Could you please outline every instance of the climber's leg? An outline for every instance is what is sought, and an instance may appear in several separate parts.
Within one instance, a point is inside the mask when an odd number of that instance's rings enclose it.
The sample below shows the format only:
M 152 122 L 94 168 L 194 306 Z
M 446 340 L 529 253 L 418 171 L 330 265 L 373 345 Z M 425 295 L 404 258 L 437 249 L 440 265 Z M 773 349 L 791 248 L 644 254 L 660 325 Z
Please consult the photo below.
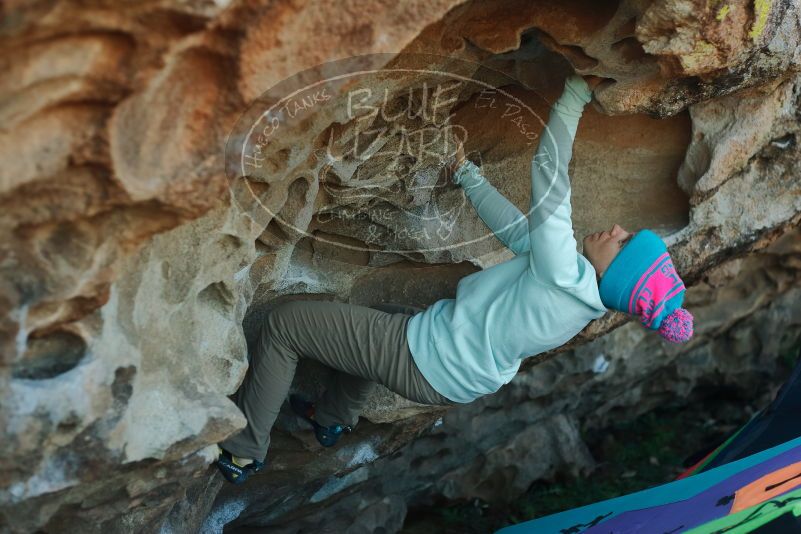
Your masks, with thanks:
M 406 340 L 406 326 L 410 315 L 384 312 L 362 306 L 335 302 L 315 301 L 289 301 L 276 306 L 268 314 L 247 376 L 237 397 L 237 403 L 248 420 L 248 427 L 221 445 L 237 456 L 261 458 L 267 453 L 270 432 L 293 378 L 298 356 L 309 357 L 354 378 L 337 379 L 332 395 L 337 398 L 329 406 L 319 405 L 315 417 L 321 425 L 350 424 L 358 416 L 370 387 L 368 382 L 378 382 L 410 400 L 430 404 L 454 404 L 433 390 L 414 365 Z M 343 386 L 355 388 L 347 394 L 342 393 Z
M 400 313 L 408 315 L 413 315 L 423 311 L 423 308 L 405 304 L 387 303 L 378 303 L 380 304 L 371 305 L 370 308 L 386 312 L 387 313 Z
M 336 424 L 356 426 L 363 405 L 375 385 L 371 380 L 339 371 L 334 374 L 332 381 L 321 398 L 315 404 L 315 420 L 324 426 L 331 426 Z
M 386 304 L 369 307 L 353 306 L 351 311 L 364 319 L 352 323 L 354 339 L 360 340 L 362 348 L 350 355 L 368 365 L 366 377 L 341 371 L 336 374 L 334 381 L 316 405 L 315 418 L 321 425 L 330 426 L 336 424 L 355 426 L 375 381 L 403 397 L 416 402 L 433 405 L 452 405 L 456 403 L 439 394 L 422 375 L 414 362 L 406 340 L 407 323 L 412 314 L 423 310 L 412 306 Z M 331 367 L 338 368 L 337 362 L 328 361 L 324 355 L 319 360 Z
M 316 404 L 315 417 L 320 424 L 327 426 L 338 424 L 348 425 L 354 428 L 357 423 L 363 406 L 375 383 L 368 379 L 339 371 L 334 374 L 332 382 Z M 391 314 L 396 313 L 410 315 L 422 311 L 422 308 L 401 304 L 383 303 L 370 306 L 370 308 Z M 399 358 L 404 357 L 399 354 Z
M 234 399 L 248 421 L 246 428 L 220 444 L 222 448 L 239 457 L 262 459 L 269 448 L 270 433 L 293 380 L 298 358 L 302 356 L 309 356 L 335 369 L 353 376 L 354 393 L 361 399 L 360 389 L 369 389 L 370 379 L 356 378 L 359 374 L 369 374 L 369 366 L 363 364 L 360 354 L 370 350 L 369 342 L 354 332 L 368 333 L 359 323 L 368 323 L 360 312 L 368 308 L 339 303 L 319 301 L 292 301 L 279 304 L 267 313 L 245 378 Z M 375 336 L 382 337 L 379 322 Z M 374 313 L 389 317 L 386 313 L 370 310 Z M 324 411 L 323 420 L 329 425 Z M 343 416 L 350 412 L 343 408 Z
M 218 445 L 238 457 L 260 460 L 264 458 L 269 447 L 270 432 L 288 392 L 294 376 L 299 355 L 289 336 L 284 335 L 281 324 L 268 313 L 264 322 L 244 380 L 235 396 L 235 402 L 247 419 L 247 427 Z

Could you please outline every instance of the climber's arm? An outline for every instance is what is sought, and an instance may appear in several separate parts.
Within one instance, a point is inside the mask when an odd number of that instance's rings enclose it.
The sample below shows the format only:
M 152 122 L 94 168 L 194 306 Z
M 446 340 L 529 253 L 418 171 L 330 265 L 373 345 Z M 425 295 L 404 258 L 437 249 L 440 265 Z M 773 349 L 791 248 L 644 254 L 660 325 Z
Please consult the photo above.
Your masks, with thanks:
M 458 168 L 454 175 L 453 181 L 462 186 L 466 195 L 473 205 L 479 216 L 502 243 L 516 254 L 522 254 L 529 250 L 530 243 L 526 219 L 519 209 L 493 187 L 481 173 L 479 168 L 469 160 L 465 160 Z
M 532 192 L 530 213 L 528 219 L 528 230 L 530 241 L 530 269 L 540 281 L 555 285 L 568 285 L 578 280 L 578 254 L 572 226 L 571 190 L 568 172 L 568 165 L 572 157 L 573 142 L 584 107 L 592 98 L 592 93 L 586 81 L 580 75 L 574 74 L 567 78 L 563 92 L 551 109 L 547 127 L 543 130 L 538 148 L 531 165 Z

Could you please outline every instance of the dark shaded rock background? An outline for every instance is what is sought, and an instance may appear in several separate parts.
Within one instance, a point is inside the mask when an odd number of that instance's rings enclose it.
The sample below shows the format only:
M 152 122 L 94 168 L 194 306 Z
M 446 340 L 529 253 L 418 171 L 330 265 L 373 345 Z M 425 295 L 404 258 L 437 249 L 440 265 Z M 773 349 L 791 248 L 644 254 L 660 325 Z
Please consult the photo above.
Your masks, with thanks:
M 801 16 L 797 0 L 734 2 L 696 0 L 531 2 L 527 1 L 346 1 L 337 3 L 248 1 L 34 2 L 11 0 L 0 6 L 0 272 L 0 425 L 0 524 L 5 531 L 191 531 L 262 525 L 276 531 L 317 530 L 325 520 L 337 531 L 398 530 L 408 505 L 433 496 L 503 498 L 558 470 L 580 470 L 593 465 L 576 429 L 639 413 L 665 400 L 724 385 L 746 391 L 776 382 L 777 358 L 798 343 L 801 180 L 798 165 Z M 425 243 L 385 231 L 374 243 L 367 229 L 376 221 L 321 220 L 323 211 L 367 203 L 346 197 L 356 181 L 376 180 L 389 162 L 380 158 L 334 166 L 322 177 L 318 150 L 334 129 L 346 140 L 356 126 L 320 112 L 269 153 L 269 172 L 230 184 L 226 176 L 224 145 L 240 114 L 279 81 L 326 61 L 369 53 L 389 69 L 419 54 L 436 54 L 426 68 L 492 68 L 517 81 L 504 87 L 544 117 L 571 69 L 605 78 L 580 124 L 571 170 L 576 236 L 616 222 L 628 227 L 654 227 L 665 235 L 677 266 L 691 287 L 688 306 L 698 317 L 699 335 L 681 349 L 665 345 L 613 313 L 594 323 L 560 352 L 527 359 L 516 379 L 496 394 L 448 411 L 415 405 L 378 387 L 358 431 L 335 450 L 321 450 L 291 416 L 279 421 L 268 471 L 244 488 L 225 487 L 209 467 L 215 443 L 245 424 L 227 396 L 235 391 L 247 367 L 247 339 L 271 304 L 287 298 L 338 299 L 366 305 L 391 301 L 423 306 L 451 295 L 460 277 L 509 257 L 493 238 L 467 246 L 423 252 Z M 528 202 L 530 148 L 498 121 L 476 111 L 477 91 L 466 90 L 452 105 L 453 120 L 472 132 L 466 148 L 480 155 L 486 176 L 519 207 Z M 424 198 L 406 193 L 417 176 L 437 180 L 438 161 L 424 158 L 396 176 L 402 191 L 386 199 L 389 220 L 403 225 L 407 209 L 422 206 L 461 210 L 449 242 L 464 242 L 487 231 L 452 185 Z M 303 390 L 324 387 L 325 371 L 305 363 L 295 385 Z M 393 97 L 420 87 L 421 77 L 410 75 L 384 81 Z M 277 217 L 254 216 L 241 188 L 248 187 Z M 605 373 L 591 371 L 600 355 L 610 362 Z

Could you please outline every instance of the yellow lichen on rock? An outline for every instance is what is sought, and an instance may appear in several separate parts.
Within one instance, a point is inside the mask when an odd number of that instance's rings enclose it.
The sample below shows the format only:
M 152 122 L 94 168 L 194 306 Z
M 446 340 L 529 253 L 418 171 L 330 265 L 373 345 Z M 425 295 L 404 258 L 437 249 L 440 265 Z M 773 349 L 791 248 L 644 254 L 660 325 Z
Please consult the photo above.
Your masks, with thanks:
M 772 3 L 771 0 L 754 0 L 754 11 L 755 19 L 748 36 L 755 42 L 764 31 Z
M 717 61 L 716 53 L 718 49 L 712 44 L 704 40 L 700 40 L 695 43 L 694 49 L 689 54 L 678 56 L 684 70 L 689 74 L 702 70 L 704 66 Z

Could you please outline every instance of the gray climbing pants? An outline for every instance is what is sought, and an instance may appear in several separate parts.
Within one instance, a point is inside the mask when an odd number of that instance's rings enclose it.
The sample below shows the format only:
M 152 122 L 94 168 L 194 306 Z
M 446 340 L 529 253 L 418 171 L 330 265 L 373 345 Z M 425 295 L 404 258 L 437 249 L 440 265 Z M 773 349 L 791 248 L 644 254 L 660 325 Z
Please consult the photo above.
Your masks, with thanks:
M 278 305 L 267 313 L 245 379 L 234 398 L 249 423 L 243 430 L 221 443 L 222 447 L 239 457 L 263 459 L 269 447 L 270 433 L 289 390 L 299 357 L 313 358 L 336 371 L 332 385 L 316 403 L 315 419 L 324 426 L 336 424 L 355 425 L 374 383 L 379 383 L 405 398 L 420 403 L 434 405 L 453 405 L 457 404 L 435 391 L 419 371 L 412 358 L 406 339 L 407 324 L 413 313 L 420 309 L 395 305 L 377 305 L 373 308 L 345 303 L 321 301 L 288 301 Z

